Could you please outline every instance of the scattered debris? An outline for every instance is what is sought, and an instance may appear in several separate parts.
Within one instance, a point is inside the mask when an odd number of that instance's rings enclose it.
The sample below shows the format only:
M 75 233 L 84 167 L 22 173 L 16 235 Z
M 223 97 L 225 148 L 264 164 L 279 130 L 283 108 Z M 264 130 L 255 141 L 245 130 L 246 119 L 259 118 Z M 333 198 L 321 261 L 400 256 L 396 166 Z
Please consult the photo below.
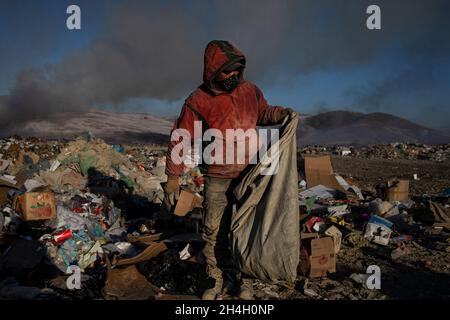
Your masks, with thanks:
M 147 145 L 110 145 L 99 139 L 81 138 L 71 141 L 49 141 L 32 138 L 13 137 L 0 140 L 0 299 L 195 299 L 201 295 L 206 277 L 204 262 L 201 253 L 203 244 L 201 236 L 203 177 L 198 168 L 187 168 L 179 180 L 183 192 L 172 215 L 162 210 L 162 184 L 166 182 L 164 148 Z M 305 172 L 299 172 L 300 228 L 300 246 L 301 257 L 295 287 L 279 284 L 268 284 L 256 279 L 253 284 L 257 299 L 355 299 L 450 298 L 447 284 L 450 277 L 449 261 L 450 243 L 450 209 L 448 179 L 445 171 L 438 187 L 430 186 L 430 174 L 426 167 L 432 163 L 446 168 L 450 153 L 449 145 L 433 146 L 408 144 L 365 147 L 305 148 Z M 369 265 L 379 265 L 383 273 L 382 290 L 372 290 L 366 287 Z M 377 170 L 351 166 L 347 172 L 334 166 L 336 158 L 333 154 L 337 154 L 347 161 L 366 161 L 367 165 L 380 164 Z M 82 287 L 76 291 L 66 287 L 70 266 L 80 268 Z M 401 168 L 387 169 L 386 163 L 375 159 L 413 161 L 411 170 L 404 173 Z M 365 180 L 365 172 L 370 170 L 374 180 Z M 221 298 L 232 299 L 232 290 Z M 332 155 L 323 157 L 324 151 Z
M 103 293 L 105 299 L 110 300 L 147 300 L 155 296 L 159 292 L 158 288 L 152 285 L 137 269 L 135 265 L 131 265 L 121 269 L 117 268 L 113 269 L 109 268 L 107 272 L 107 276 Z
M 364 286 L 366 286 L 367 281 L 369 277 L 369 275 L 367 274 L 358 274 L 354 273 L 350 275 L 350 279 L 351 279 L 357 283 L 362 284 Z
M 381 245 L 388 245 L 392 232 L 391 228 L 393 224 L 389 221 L 378 216 L 373 215 L 368 222 L 365 229 L 364 237 L 368 240 Z

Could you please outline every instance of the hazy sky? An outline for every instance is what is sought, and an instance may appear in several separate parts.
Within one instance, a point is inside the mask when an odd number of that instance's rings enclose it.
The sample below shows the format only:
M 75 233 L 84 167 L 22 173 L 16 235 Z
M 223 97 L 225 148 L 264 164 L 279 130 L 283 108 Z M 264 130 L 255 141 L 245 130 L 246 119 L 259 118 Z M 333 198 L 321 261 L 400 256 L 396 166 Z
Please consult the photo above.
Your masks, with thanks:
M 247 56 L 246 77 L 260 86 L 270 104 L 290 106 L 300 112 L 315 113 L 327 110 L 345 109 L 366 112 L 389 112 L 429 126 L 446 127 L 450 116 L 450 1 L 441 0 L 416 1 L 412 0 L 280 1 L 276 0 L 240 1 L 196 1 L 10 0 L 0 0 L 0 95 L 9 96 L 0 102 L 0 125 L 48 116 L 61 111 L 82 112 L 93 107 L 129 111 L 143 111 L 159 115 L 177 115 L 183 101 L 201 82 L 204 46 L 212 39 L 232 40 Z M 66 7 L 77 3 L 81 8 L 81 30 L 69 31 L 66 27 Z M 366 25 L 366 7 L 371 4 L 380 5 L 382 30 L 367 30 Z

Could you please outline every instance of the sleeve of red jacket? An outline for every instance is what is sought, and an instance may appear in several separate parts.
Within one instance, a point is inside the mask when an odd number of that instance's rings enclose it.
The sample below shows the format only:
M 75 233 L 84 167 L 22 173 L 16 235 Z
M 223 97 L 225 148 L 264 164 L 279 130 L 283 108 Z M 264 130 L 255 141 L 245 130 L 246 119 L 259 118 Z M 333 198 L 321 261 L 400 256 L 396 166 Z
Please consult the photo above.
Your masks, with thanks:
M 175 122 L 173 128 L 171 132 L 171 140 L 168 145 L 168 150 L 166 156 L 166 169 L 165 171 L 168 176 L 174 176 L 178 177 L 182 174 L 186 166 L 182 163 L 179 164 L 174 162 L 171 156 L 173 150 L 176 145 L 182 141 L 182 138 L 172 141 L 172 133 L 177 129 L 185 129 L 189 132 L 191 139 L 191 147 L 194 140 L 194 121 L 198 121 L 196 116 L 191 109 L 187 107 L 186 102 L 181 111 L 179 118 Z
M 259 112 L 257 124 L 262 126 L 267 125 L 271 125 L 279 123 L 283 119 L 281 114 L 284 108 L 279 106 L 269 106 L 261 90 L 256 86 L 255 87 L 257 99 L 259 99 Z

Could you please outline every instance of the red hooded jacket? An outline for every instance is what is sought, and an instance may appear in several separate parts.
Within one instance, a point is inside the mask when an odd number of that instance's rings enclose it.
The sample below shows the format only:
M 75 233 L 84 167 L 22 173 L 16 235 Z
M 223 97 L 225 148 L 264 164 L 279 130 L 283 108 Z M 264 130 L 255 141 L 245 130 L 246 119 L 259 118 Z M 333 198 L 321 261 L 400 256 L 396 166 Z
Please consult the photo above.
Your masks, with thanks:
M 280 107 L 269 107 L 261 91 L 257 86 L 243 78 L 243 71 L 241 72 L 239 85 L 231 93 L 221 90 L 215 83 L 216 76 L 229 66 L 238 63 L 245 67 L 245 57 L 237 48 L 227 41 L 214 40 L 207 45 L 204 57 L 204 65 L 203 84 L 194 91 L 185 101 L 179 117 L 175 122 L 173 129 L 185 129 L 189 131 L 191 138 L 191 143 L 199 137 L 194 137 L 194 121 L 202 121 L 203 132 L 207 129 L 219 129 L 225 138 L 225 129 L 254 129 L 258 126 L 275 124 L 281 121 L 281 114 L 284 108 Z M 204 175 L 226 178 L 235 178 L 244 170 L 247 164 L 239 164 L 210 164 L 205 167 Z M 166 164 L 166 173 L 170 176 L 178 176 L 182 174 L 184 169 L 184 164 L 176 164 L 171 157 L 172 150 L 179 141 L 170 141 L 168 149 Z M 246 154 L 246 163 L 248 163 L 248 159 Z M 235 155 L 237 150 L 235 145 Z

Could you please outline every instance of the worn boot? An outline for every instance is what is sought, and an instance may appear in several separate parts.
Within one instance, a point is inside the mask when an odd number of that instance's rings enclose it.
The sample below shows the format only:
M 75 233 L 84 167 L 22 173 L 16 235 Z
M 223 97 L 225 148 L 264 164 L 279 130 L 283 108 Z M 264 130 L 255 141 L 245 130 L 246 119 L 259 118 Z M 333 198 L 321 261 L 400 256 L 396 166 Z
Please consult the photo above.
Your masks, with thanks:
M 222 275 L 220 271 L 215 271 L 210 274 L 210 279 L 211 277 L 214 281 L 214 286 L 211 288 L 205 290 L 202 296 L 202 300 L 215 300 L 220 293 L 221 295 L 223 284 L 223 279 Z
M 246 300 L 253 300 L 254 298 L 254 293 L 253 289 L 252 280 L 248 278 L 243 278 L 241 281 L 240 292 L 238 297 L 241 299 Z

